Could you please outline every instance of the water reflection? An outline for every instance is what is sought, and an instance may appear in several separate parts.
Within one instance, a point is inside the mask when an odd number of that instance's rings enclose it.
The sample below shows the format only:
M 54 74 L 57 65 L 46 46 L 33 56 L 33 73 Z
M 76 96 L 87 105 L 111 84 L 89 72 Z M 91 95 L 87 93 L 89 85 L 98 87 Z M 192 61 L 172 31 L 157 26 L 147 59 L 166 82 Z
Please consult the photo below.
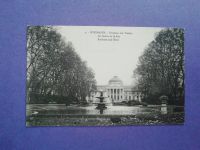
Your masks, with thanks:
M 154 113 L 160 110 L 157 108 L 158 109 L 153 108 L 155 109 L 145 107 L 135 106 L 107 106 L 107 109 L 96 109 L 96 106 L 79 107 L 73 106 L 67 106 L 69 107 L 65 107 L 64 109 L 65 114 L 69 114 L 80 115 L 78 114 L 85 115 L 96 115 L 100 114 L 109 115 L 134 115 L 140 113 Z M 63 109 L 63 107 L 60 107 L 60 111 L 62 111 Z M 58 107 L 54 108 L 58 110 Z

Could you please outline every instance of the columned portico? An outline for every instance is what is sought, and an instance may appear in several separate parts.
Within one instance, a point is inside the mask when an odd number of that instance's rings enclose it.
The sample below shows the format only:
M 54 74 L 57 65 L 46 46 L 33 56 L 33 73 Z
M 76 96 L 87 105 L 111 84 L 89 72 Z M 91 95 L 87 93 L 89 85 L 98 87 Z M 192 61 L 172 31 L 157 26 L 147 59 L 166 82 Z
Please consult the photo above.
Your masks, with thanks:
M 124 86 L 122 81 L 116 76 L 114 76 L 111 80 L 110 78 L 108 85 L 102 86 L 97 86 L 97 91 L 100 90 L 104 91 L 105 96 L 109 99 L 111 100 L 109 101 L 116 103 L 124 101 L 130 101 L 132 100 L 141 101 L 141 93 L 137 91 L 133 91 L 133 87 L 131 86 Z M 94 99 L 95 98 L 95 94 L 93 94 Z

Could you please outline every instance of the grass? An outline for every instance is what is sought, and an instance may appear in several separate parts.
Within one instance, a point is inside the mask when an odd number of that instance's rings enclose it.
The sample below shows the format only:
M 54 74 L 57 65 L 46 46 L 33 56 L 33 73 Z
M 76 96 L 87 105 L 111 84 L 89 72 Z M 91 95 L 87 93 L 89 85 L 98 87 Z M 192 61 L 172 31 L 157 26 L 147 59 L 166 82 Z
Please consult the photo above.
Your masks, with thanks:
M 174 114 L 154 114 L 156 115 L 150 114 L 129 115 L 124 116 L 122 115 L 113 116 L 113 115 L 62 115 L 34 115 L 27 117 L 27 123 L 26 121 L 27 126 L 98 126 L 125 125 L 154 125 L 175 124 L 183 124 L 184 122 L 184 113 L 178 113 Z M 115 120 L 112 118 L 118 118 L 116 122 L 112 121 Z

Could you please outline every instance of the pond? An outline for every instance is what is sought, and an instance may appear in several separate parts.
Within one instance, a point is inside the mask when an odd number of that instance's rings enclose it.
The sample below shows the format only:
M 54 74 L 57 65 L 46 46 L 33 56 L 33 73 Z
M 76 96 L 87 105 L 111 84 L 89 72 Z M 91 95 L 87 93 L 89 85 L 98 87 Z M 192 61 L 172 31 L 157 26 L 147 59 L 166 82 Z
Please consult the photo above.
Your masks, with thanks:
M 146 114 L 159 114 L 160 112 L 160 107 L 158 106 L 147 107 L 139 106 L 113 106 L 111 105 L 107 106 L 107 109 L 101 110 L 96 109 L 96 105 L 84 106 L 75 106 L 77 105 L 70 106 L 66 106 L 63 104 L 27 104 L 27 115 L 28 115 L 39 112 L 43 112 L 47 113 L 48 112 L 52 114 L 54 113 L 58 114 L 75 115 L 97 115 L 101 114 L 106 115 L 127 115 Z

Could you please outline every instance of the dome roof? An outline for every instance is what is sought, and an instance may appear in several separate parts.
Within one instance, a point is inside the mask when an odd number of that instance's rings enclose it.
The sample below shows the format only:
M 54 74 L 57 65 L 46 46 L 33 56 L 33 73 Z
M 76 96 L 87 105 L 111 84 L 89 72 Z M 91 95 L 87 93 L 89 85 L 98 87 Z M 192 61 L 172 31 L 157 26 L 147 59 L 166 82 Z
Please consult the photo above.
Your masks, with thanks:
M 109 85 L 122 85 L 123 83 L 121 79 L 117 76 L 114 76 L 113 78 L 109 80 Z

